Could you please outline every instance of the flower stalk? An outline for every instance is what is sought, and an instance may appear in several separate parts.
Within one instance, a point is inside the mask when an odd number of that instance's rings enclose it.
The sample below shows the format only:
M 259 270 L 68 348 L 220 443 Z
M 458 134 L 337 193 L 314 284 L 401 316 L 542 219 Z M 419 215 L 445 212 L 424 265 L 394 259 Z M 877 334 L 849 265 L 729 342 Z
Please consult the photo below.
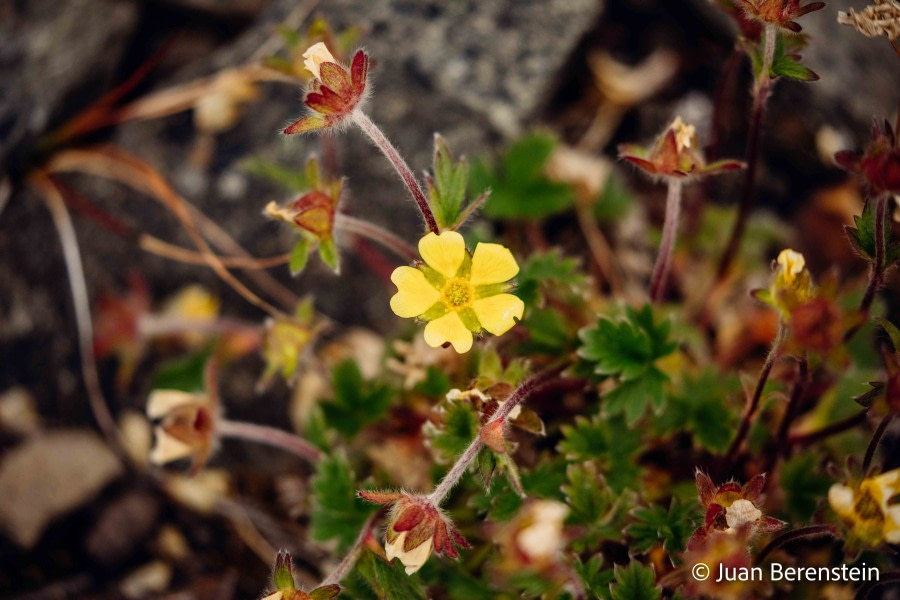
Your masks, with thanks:
M 754 206 L 757 173 L 759 160 L 761 134 L 766 102 L 771 90 L 771 80 L 770 73 L 773 62 L 776 42 L 776 26 L 767 23 L 764 28 L 764 45 L 763 62 L 759 76 L 755 82 L 752 108 L 747 140 L 745 158 L 747 164 L 738 209 L 738 214 L 729 237 L 728 243 L 720 259 L 717 271 L 717 280 L 721 281 L 725 276 L 737 254 Z
M 397 172 L 415 201 L 426 223 L 428 229 L 436 234 L 441 233 L 427 199 L 425 193 L 408 165 L 396 149 L 373 121 L 361 110 L 356 109 L 351 115 L 352 122 L 360 128 L 382 152 Z
M 874 433 L 865 453 L 862 468 L 864 473 L 868 472 L 874 458 L 878 446 L 884 434 L 891 422 L 894 416 L 893 412 L 886 415 L 879 424 Z
M 727 464 L 733 464 L 737 454 L 741 447 L 749 431 L 750 426 L 758 408 L 766 382 L 776 361 L 780 355 L 782 346 L 786 338 L 787 328 L 781 320 L 773 345 L 768 354 L 756 384 L 753 394 L 748 402 L 737 433 L 726 454 Z
M 299 457 L 312 464 L 318 462 L 322 457 L 322 452 L 308 441 L 294 434 L 272 427 L 245 422 L 220 419 L 216 425 L 216 433 L 222 437 L 236 438 L 256 442 L 278 448 Z
M 672 261 L 680 216 L 682 193 L 682 180 L 677 178 L 668 178 L 668 184 L 666 205 L 661 245 L 652 273 L 650 285 L 650 296 L 653 303 L 658 304 L 664 296 Z

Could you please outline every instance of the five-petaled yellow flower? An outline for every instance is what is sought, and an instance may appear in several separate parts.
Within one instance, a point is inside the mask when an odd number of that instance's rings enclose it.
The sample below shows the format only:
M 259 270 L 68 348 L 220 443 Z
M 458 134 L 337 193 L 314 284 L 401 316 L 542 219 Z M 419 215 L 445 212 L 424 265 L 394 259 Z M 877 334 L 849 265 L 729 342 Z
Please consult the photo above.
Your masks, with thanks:
M 420 240 L 418 247 L 424 263 L 418 263 L 415 267 L 401 266 L 393 271 L 391 278 L 399 290 L 391 299 L 390 305 L 394 313 L 403 318 L 418 318 L 427 322 L 424 332 L 425 341 L 434 348 L 449 342 L 458 353 L 468 352 L 473 342 L 473 334 L 485 330 L 494 335 L 500 335 L 508 331 L 523 314 L 525 304 L 517 296 L 508 293 L 512 288 L 510 281 L 520 270 L 510 250 L 499 244 L 479 243 L 471 255 L 466 248 L 462 235 L 454 231 L 446 231 L 440 234 L 429 233 Z

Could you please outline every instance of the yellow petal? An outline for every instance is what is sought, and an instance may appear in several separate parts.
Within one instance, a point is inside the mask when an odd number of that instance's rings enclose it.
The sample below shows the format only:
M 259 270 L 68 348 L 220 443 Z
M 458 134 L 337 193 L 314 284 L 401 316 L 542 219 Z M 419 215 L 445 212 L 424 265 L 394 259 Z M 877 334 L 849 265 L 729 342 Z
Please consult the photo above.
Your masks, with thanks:
M 500 244 L 490 243 L 478 243 L 473 255 L 470 282 L 473 286 L 485 284 L 502 283 L 507 281 L 516 275 L 519 271 L 519 267 L 510 250 Z
M 456 312 L 452 311 L 445 315 L 428 323 L 424 331 L 424 339 L 429 346 L 437 348 L 446 342 L 450 342 L 456 352 L 461 354 L 470 350 L 473 342 L 472 334 L 465 326 Z
M 524 311 L 524 302 L 519 298 L 511 294 L 499 294 L 474 301 L 473 308 L 483 328 L 495 335 L 500 335 L 512 328 L 515 323 L 514 319 L 521 319 Z
M 391 276 L 391 280 L 398 287 L 398 292 L 391 298 L 390 305 L 393 312 L 402 318 L 414 318 L 424 313 L 440 299 L 440 292 L 431 285 L 420 270 L 406 266 L 401 266 L 394 270 Z
M 796 276 L 802 272 L 805 267 L 805 259 L 803 255 L 791 249 L 785 249 L 780 252 L 777 258 L 777 264 L 782 267 L 784 280 L 787 284 L 791 284 L 795 280 Z
M 206 399 L 204 394 L 196 394 L 175 390 L 170 390 L 161 389 L 152 391 L 148 399 L 146 411 L 147 415 L 150 419 L 156 419 L 161 418 L 177 408 L 184 406 L 188 406 L 205 402 Z
M 446 231 L 438 235 L 430 232 L 420 240 L 418 246 L 420 254 L 426 263 L 445 277 L 450 278 L 455 276 L 465 256 L 465 244 L 462 235 L 454 231 Z

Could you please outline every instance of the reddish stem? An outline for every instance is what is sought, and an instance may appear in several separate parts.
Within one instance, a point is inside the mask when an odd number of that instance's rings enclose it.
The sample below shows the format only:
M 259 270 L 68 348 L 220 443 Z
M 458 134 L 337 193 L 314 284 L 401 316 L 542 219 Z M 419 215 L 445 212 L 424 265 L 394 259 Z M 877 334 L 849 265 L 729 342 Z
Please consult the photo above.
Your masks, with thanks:
M 678 224 L 680 216 L 682 181 L 677 178 L 669 178 L 668 185 L 665 216 L 660 250 L 652 273 L 650 285 L 650 296 L 653 303 L 658 304 L 664 295 L 671 265 L 677 233 Z
M 805 434 L 793 435 L 789 435 L 787 440 L 790 445 L 806 446 L 817 442 L 832 436 L 849 430 L 857 426 L 866 420 L 868 409 L 864 410 L 817 430 Z

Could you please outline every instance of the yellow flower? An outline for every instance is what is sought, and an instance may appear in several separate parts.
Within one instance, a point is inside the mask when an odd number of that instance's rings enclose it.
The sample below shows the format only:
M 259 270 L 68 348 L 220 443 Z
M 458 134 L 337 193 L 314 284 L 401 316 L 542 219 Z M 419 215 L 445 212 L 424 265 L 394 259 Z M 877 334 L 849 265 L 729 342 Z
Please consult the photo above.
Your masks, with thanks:
M 446 231 L 438 235 L 431 232 L 421 239 L 418 248 L 424 262 L 415 267 L 401 266 L 394 270 L 390 279 L 399 289 L 389 302 L 394 313 L 403 318 L 418 318 L 427 322 L 424 333 L 425 343 L 434 348 L 449 342 L 458 353 L 465 353 L 471 348 L 474 334 L 485 330 L 494 335 L 500 335 L 508 331 L 523 314 L 524 302 L 509 292 L 513 286 L 507 282 L 518 273 L 519 267 L 511 252 L 501 244 L 479 243 L 472 255 L 466 250 L 462 235 L 454 231 Z
M 791 249 L 784 249 L 779 254 L 776 261 L 781 268 L 781 271 L 784 282 L 789 285 L 794 282 L 798 275 L 802 273 L 805 267 L 805 259 L 803 255 Z
M 879 545 L 882 541 L 893 544 L 900 543 L 900 504 L 891 501 L 900 491 L 900 469 L 896 469 L 877 476 L 864 479 L 855 487 L 837 483 L 830 488 L 828 495 L 829 505 L 848 526 L 854 537 L 866 545 L 872 547 Z

